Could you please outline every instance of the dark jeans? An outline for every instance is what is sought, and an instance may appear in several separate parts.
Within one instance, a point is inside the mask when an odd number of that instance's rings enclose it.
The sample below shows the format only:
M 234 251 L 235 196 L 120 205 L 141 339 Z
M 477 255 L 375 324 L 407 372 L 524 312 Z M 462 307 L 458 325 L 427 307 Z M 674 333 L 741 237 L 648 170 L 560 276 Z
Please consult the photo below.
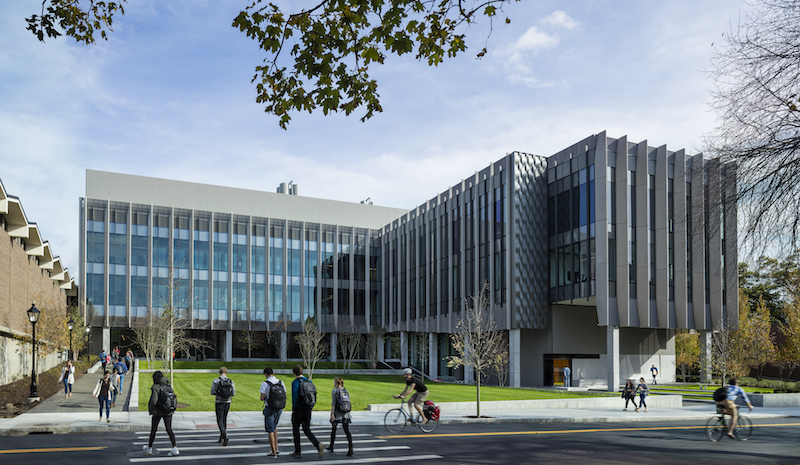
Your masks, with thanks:
M 100 395 L 98 398 L 100 406 L 100 417 L 102 420 L 103 412 L 103 408 L 105 405 L 107 419 L 109 418 L 109 414 L 111 401 L 107 394 L 106 396 Z
M 216 403 L 215 408 L 217 424 L 222 438 L 227 438 L 226 429 L 227 417 L 230 407 L 230 403 L 224 402 L 226 403 Z
M 301 450 L 300 441 L 300 430 L 301 424 L 304 433 L 309 440 L 311 441 L 315 448 L 319 448 L 319 442 L 311 431 L 310 424 L 312 409 L 294 408 L 292 412 L 292 424 L 295 453 L 299 454 Z
M 332 423 L 331 435 L 330 438 L 330 443 L 329 447 L 332 449 L 335 441 L 337 426 L 338 423 L 341 423 L 344 431 L 346 435 L 349 447 L 352 448 L 353 444 L 352 442 L 352 438 L 351 434 L 349 430 L 349 421 L 344 421 L 340 422 L 336 421 Z
M 640 403 L 639 408 L 644 407 L 646 410 L 647 408 L 647 404 L 646 406 L 645 399 L 646 395 L 644 394 L 640 394 Z
M 71 393 L 72 391 L 72 384 L 68 384 L 68 379 L 66 377 L 63 381 L 63 382 L 65 386 L 65 395 Z
M 630 396 L 632 397 L 625 397 L 625 407 L 627 410 L 629 401 L 632 402 L 633 406 L 636 408 L 638 408 L 635 401 L 635 396 Z
M 148 446 L 152 448 L 156 434 L 159 422 L 163 417 L 165 428 L 170 439 L 172 447 L 176 447 L 176 443 L 175 436 L 172 430 L 172 416 L 170 415 L 164 416 L 152 415 L 150 436 Z

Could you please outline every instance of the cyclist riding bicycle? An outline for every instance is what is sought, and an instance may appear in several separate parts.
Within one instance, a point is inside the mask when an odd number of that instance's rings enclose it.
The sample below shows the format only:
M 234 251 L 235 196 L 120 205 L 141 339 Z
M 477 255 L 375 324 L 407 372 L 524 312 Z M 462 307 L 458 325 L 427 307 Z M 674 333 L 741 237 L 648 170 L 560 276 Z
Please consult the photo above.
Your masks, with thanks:
M 413 404 L 422 419 L 423 425 L 429 421 L 424 414 L 421 406 L 428 396 L 429 393 L 424 383 L 419 379 L 413 376 L 411 368 L 405 368 L 402 372 L 403 377 L 406 379 L 406 387 L 401 394 L 393 397 L 398 398 L 405 398 L 407 391 L 416 390 L 407 403 Z
M 732 418 L 727 434 L 729 437 L 734 438 L 733 432 L 737 424 L 738 418 L 738 409 L 735 402 L 740 394 L 751 411 L 754 408 L 744 390 L 738 386 L 738 379 L 734 377 L 729 380 L 729 384 L 726 389 L 726 399 L 720 401 L 716 401 L 716 404 L 722 406 L 725 413 L 729 414 Z

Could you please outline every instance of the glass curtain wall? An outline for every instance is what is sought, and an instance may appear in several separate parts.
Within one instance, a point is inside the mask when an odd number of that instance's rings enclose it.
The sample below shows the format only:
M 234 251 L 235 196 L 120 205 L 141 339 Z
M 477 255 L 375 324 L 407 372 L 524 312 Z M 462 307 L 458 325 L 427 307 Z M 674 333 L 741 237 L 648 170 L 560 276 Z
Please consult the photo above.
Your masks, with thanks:
M 247 249 L 247 233 L 248 221 L 246 217 L 234 218 L 231 241 L 232 241 L 232 258 L 231 263 L 232 271 L 231 275 L 232 287 L 231 304 L 234 320 L 244 322 L 248 321 L 247 284 L 247 274 L 248 272 L 247 261 L 248 254 Z
M 381 302 L 380 297 L 381 268 L 379 262 L 381 250 L 380 243 L 380 236 L 379 231 L 369 231 L 370 241 L 369 245 L 370 249 L 369 259 L 370 267 L 369 277 L 370 307 L 370 324 L 379 326 L 382 325 L 380 307 Z
M 105 208 L 98 206 L 89 206 L 86 210 L 86 288 L 86 293 L 90 315 L 95 316 L 105 316 L 104 294 L 105 278 Z
M 228 218 L 215 216 L 214 221 L 213 246 L 213 271 L 212 275 L 213 281 L 213 319 L 220 321 L 228 321 L 228 308 L 229 294 L 228 290 L 229 268 L 229 239 L 230 224 Z
M 127 294 L 126 296 L 127 278 L 127 211 L 112 207 L 109 217 L 109 262 L 108 311 L 109 316 L 126 317 Z
M 133 210 L 131 214 L 131 310 L 131 317 L 146 317 L 149 303 L 148 280 L 148 226 L 149 212 Z
M 174 213 L 173 246 L 173 271 L 174 287 L 173 304 L 176 308 L 181 309 L 181 314 L 185 315 L 191 305 L 191 300 L 189 276 L 189 270 L 191 265 L 190 244 L 190 230 L 191 212 L 182 210 L 178 212 L 177 208 Z
M 152 306 L 154 316 L 160 316 L 163 309 L 171 306 L 171 288 L 173 283 L 170 278 L 170 271 L 171 263 L 169 249 L 169 229 L 170 212 L 165 209 L 160 210 L 154 209 L 153 214 L 152 239 L 152 266 L 153 271 L 152 296 Z
M 333 288 L 334 268 L 333 264 L 334 258 L 335 236 L 336 232 L 334 226 L 322 225 L 321 237 L 322 241 L 320 245 L 321 249 L 322 292 L 321 312 L 326 323 L 332 323 L 334 304 Z
M 260 223 L 256 223 L 255 218 L 251 228 L 251 301 L 250 309 L 251 311 L 251 321 L 266 322 L 265 307 L 266 309 L 266 258 L 267 254 L 266 247 L 266 222 Z
M 210 230 L 211 220 L 210 213 L 195 212 L 193 238 L 194 242 L 193 247 L 194 251 L 193 270 L 193 319 L 198 320 L 209 320 L 209 289 L 210 285 L 209 276 L 210 254 Z
M 356 327 L 364 327 L 366 323 L 366 255 L 367 249 L 368 230 L 356 228 L 355 233 L 353 269 L 353 303 L 355 323 Z
M 307 224 L 305 228 L 304 255 L 305 253 L 304 272 L 304 318 L 312 317 L 316 318 L 317 311 L 318 297 L 317 297 L 319 273 L 318 255 L 319 249 L 318 245 L 319 237 L 319 224 Z
M 269 249 L 269 321 L 274 322 L 283 321 L 283 312 L 284 308 L 283 295 L 283 280 L 284 268 L 283 264 L 284 256 L 284 223 L 273 221 L 270 226 Z
M 300 322 L 301 318 L 301 296 L 302 288 L 301 284 L 302 260 L 301 237 L 302 223 L 290 222 L 288 229 L 287 246 L 287 296 L 286 309 L 288 318 L 292 322 Z

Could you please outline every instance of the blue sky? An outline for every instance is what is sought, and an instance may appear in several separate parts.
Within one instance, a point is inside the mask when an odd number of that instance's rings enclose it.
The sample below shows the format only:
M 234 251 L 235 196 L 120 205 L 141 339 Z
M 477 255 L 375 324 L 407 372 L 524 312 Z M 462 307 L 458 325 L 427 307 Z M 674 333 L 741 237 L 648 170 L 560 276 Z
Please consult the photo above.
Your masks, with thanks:
M 379 205 L 411 209 L 513 150 L 548 156 L 589 135 L 607 130 L 609 135 L 696 153 L 702 151 L 702 135 L 714 129 L 715 119 L 707 104 L 712 82 L 706 77 L 714 44 L 749 8 L 739 0 L 673 1 L 578 1 L 525 0 L 505 7 L 512 24 L 496 22 L 490 37 L 485 19 L 469 29 L 467 53 L 433 68 L 410 57 L 391 57 L 371 74 L 378 80 L 384 112 L 361 124 L 359 112 L 349 117 L 295 114 L 287 132 L 255 102 L 254 69 L 264 59 L 254 43 L 230 24 L 246 1 L 132 1 L 118 18 L 108 41 L 87 47 L 62 38 L 41 44 L 25 28 L 24 18 L 39 11 L 40 1 L 9 2 L 0 18 L 0 178 L 9 194 L 19 196 L 29 220 L 34 222 L 75 277 L 78 271 L 78 203 L 85 190 L 85 168 L 275 192 L 281 182 L 295 181 L 306 196 L 357 202 L 369 198 Z M 489 55 L 476 61 L 475 54 L 486 45 Z

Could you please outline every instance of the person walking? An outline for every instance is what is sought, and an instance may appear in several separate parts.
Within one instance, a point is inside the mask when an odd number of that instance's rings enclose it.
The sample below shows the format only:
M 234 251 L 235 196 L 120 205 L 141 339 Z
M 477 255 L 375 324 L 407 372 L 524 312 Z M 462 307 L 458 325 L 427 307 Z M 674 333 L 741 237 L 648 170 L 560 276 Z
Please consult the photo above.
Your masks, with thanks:
M 625 399 L 625 404 L 624 411 L 627 411 L 629 400 L 633 405 L 635 409 L 636 407 L 635 396 L 636 388 L 634 385 L 632 380 L 628 379 L 624 388 L 623 389 L 621 397 Z
M 72 362 L 68 360 L 67 365 L 63 368 L 60 376 L 58 382 L 63 382 L 65 387 L 65 399 L 72 396 L 72 386 L 74 383 L 74 376 L 75 368 L 72 364 Z
M 132 371 L 133 365 L 133 355 L 132 350 L 128 349 L 125 356 L 125 362 L 127 369 L 128 372 Z
M 650 369 L 651 374 L 653 378 L 653 382 L 651 382 L 655 385 L 657 384 L 656 379 L 659 372 L 655 365 L 653 364 Z
M 111 398 L 114 391 L 114 386 L 110 377 L 110 373 L 106 370 L 101 378 L 97 383 L 93 392 L 92 396 L 98 398 L 100 407 L 99 412 L 101 422 L 103 418 L 103 409 L 105 406 L 106 414 L 106 421 L 110 423 L 110 410 Z
M 107 354 L 105 350 L 102 350 L 100 355 L 99 356 L 100 362 L 101 360 L 102 371 L 104 372 L 106 371 L 107 361 Z
M 181 454 L 176 446 L 176 440 L 172 428 L 172 412 L 164 411 L 159 405 L 159 399 L 162 390 L 171 392 L 171 386 L 168 378 L 164 377 L 162 371 L 157 371 L 153 373 L 153 384 L 151 388 L 151 393 L 148 405 L 148 411 L 152 417 L 151 424 L 151 428 L 148 445 L 142 447 L 146 455 L 153 455 L 153 446 L 159 422 L 163 419 L 164 425 L 172 445 L 172 450 L 166 455 L 171 456 L 176 456 Z
M 119 357 L 114 365 L 114 372 L 119 374 L 119 393 L 123 393 L 123 386 L 125 375 L 128 372 L 127 367 L 124 362 L 122 357 Z
M 213 381 L 210 394 L 215 395 L 215 408 L 217 424 L 220 431 L 220 437 L 218 441 L 224 446 L 228 446 L 228 439 L 226 430 L 227 422 L 227 417 L 233 397 L 236 393 L 234 383 L 231 379 L 227 377 L 227 368 L 223 366 L 219 370 L 220 376 Z
M 292 382 L 292 422 L 294 446 L 295 449 L 291 456 L 297 458 L 301 457 L 300 432 L 301 425 L 304 433 L 318 451 L 319 457 L 322 458 L 324 453 L 324 447 L 317 439 L 311 430 L 310 425 L 311 417 L 313 406 L 316 401 L 316 391 L 314 387 L 313 403 L 309 406 L 309 401 L 305 400 L 306 395 L 301 395 L 301 385 L 304 392 L 314 385 L 310 380 L 303 375 L 303 370 L 301 365 L 296 365 L 292 368 L 296 379 Z M 312 384 L 308 387 L 305 383 Z
M 348 449 L 347 456 L 353 456 L 353 446 L 352 437 L 349 429 L 349 425 L 351 421 L 351 403 L 348 391 L 344 387 L 344 383 L 341 377 L 334 378 L 334 387 L 332 391 L 332 398 L 330 419 L 332 426 L 331 430 L 330 443 L 326 450 L 333 452 L 336 433 L 338 423 L 341 423 L 347 438 L 348 444 Z
M 270 366 L 264 368 L 263 372 L 266 379 L 262 384 L 260 390 L 260 398 L 264 405 L 263 409 L 265 429 L 268 435 L 271 451 L 267 456 L 271 458 L 278 458 L 279 453 L 277 435 L 277 427 L 282 411 L 286 404 L 286 385 L 275 376 L 273 370 Z
M 112 374 L 110 379 L 114 388 L 113 390 L 113 394 L 111 394 L 111 403 L 110 407 L 114 409 L 117 396 L 119 392 L 120 380 L 119 374 L 115 370 Z
M 564 386 L 568 388 L 571 386 L 571 371 L 569 366 L 565 366 L 563 371 L 564 379 Z
M 644 412 L 646 413 L 648 412 L 647 407 L 645 400 L 646 397 L 649 393 L 649 389 L 645 382 L 644 378 L 642 376 L 636 389 L 636 391 L 640 397 L 640 401 L 639 406 L 634 410 L 639 413 L 640 408 L 644 406 Z

